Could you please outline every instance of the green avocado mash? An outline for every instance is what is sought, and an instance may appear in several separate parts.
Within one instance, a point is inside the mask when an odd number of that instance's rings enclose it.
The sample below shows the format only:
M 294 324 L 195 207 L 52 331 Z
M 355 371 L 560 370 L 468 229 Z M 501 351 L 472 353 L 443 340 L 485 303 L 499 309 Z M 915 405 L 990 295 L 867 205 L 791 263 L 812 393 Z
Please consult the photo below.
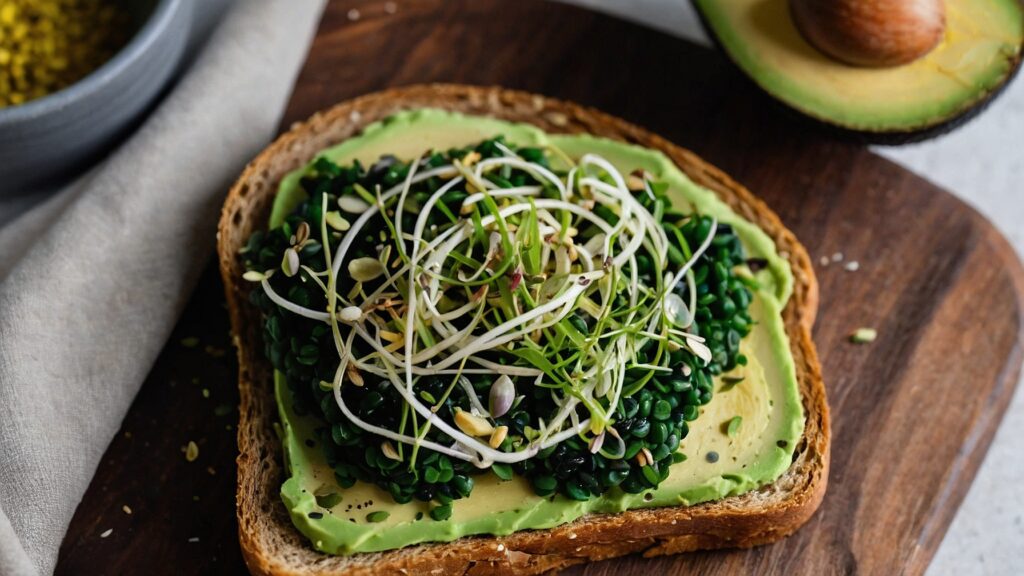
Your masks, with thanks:
M 280 374 L 275 378 L 288 474 L 281 495 L 297 528 L 310 539 L 317 550 L 338 554 L 387 550 L 427 541 L 448 541 L 471 534 L 507 534 L 524 529 L 547 528 L 570 522 L 587 513 L 618 512 L 632 508 L 691 504 L 741 494 L 774 480 L 789 467 L 795 446 L 803 430 L 803 417 L 793 363 L 780 313 L 792 290 L 792 275 L 785 260 L 776 253 L 772 241 L 755 226 L 743 220 L 710 192 L 694 184 L 658 152 L 588 136 L 549 135 L 531 126 L 429 110 L 402 113 L 366 128 L 362 134 L 322 153 L 340 165 L 357 159 L 368 165 L 387 153 L 407 160 L 426 150 L 467 145 L 502 133 L 509 142 L 521 145 L 554 145 L 572 157 L 597 152 L 624 173 L 641 167 L 668 184 L 676 206 L 692 205 L 736 229 L 749 256 L 766 259 L 768 265 L 755 276 L 760 286 L 749 309 L 757 324 L 741 344 L 749 363 L 715 380 L 715 399 L 705 406 L 678 449 L 687 459 L 673 466 L 667 479 L 654 490 L 632 495 L 616 489 L 583 502 L 562 496 L 539 497 L 520 475 L 506 481 L 492 474 L 477 475 L 471 495 L 455 502 L 450 519 L 432 520 L 428 505 L 417 501 L 397 505 L 386 490 L 360 482 L 349 488 L 340 488 L 316 441 L 317 419 L 293 412 L 291 398 Z M 270 220 L 275 227 L 305 198 L 298 182 L 305 170 L 299 170 L 283 179 Z

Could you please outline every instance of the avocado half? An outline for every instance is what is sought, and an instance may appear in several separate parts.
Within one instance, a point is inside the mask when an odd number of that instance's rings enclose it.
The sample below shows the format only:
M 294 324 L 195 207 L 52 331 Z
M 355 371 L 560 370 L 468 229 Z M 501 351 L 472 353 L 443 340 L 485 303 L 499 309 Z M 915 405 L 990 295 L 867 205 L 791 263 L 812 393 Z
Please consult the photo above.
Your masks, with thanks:
M 887 68 L 867 68 L 844 64 L 820 52 L 805 40 L 792 20 L 788 0 L 692 0 L 711 34 L 738 67 L 768 94 L 801 113 L 869 141 L 891 143 L 916 141 L 951 130 L 976 114 L 1006 86 L 1020 67 L 1024 32 L 1024 6 L 1020 0 L 945 0 L 947 26 L 943 40 L 929 54 L 908 64 Z

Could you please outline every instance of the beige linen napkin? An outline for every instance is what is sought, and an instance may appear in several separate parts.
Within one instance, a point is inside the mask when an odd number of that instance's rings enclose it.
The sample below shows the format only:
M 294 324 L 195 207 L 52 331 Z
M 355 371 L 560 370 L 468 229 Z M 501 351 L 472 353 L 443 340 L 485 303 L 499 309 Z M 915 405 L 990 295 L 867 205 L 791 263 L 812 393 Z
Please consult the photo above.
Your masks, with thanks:
M 323 7 L 322 0 L 246 0 L 235 2 L 186 74 L 144 125 L 110 158 L 61 195 L 0 231 L 0 372 L 0 575 L 20 576 L 52 573 L 62 537 L 103 453 L 173 327 L 213 246 L 217 212 L 228 186 L 249 159 L 272 138 Z

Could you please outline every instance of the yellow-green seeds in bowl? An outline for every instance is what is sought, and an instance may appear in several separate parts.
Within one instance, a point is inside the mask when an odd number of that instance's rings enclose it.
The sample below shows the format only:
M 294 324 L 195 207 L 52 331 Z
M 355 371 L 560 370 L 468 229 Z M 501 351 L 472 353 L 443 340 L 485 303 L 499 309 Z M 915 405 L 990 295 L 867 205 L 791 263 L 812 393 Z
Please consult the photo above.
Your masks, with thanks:
M 0 0 L 0 107 L 18 105 L 57 91 L 79 80 L 111 58 L 127 42 L 131 32 L 131 20 L 126 11 L 118 4 L 109 0 Z

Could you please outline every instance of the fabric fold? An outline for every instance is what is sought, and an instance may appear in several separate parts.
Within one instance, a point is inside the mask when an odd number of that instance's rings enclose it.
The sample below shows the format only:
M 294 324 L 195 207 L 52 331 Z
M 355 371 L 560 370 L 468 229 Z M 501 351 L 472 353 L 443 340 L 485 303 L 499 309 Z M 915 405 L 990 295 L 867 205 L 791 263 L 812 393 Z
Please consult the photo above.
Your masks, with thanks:
M 323 9 L 323 1 L 247 0 L 235 3 L 198 57 L 161 105 L 129 140 L 81 183 L 62 208 L 51 210 L 27 228 L 33 233 L 4 241 L 19 243 L 0 282 L 0 573 L 15 576 L 52 573 L 63 535 L 101 457 L 176 322 L 213 247 L 218 210 L 228 186 L 241 169 L 273 136 Z

